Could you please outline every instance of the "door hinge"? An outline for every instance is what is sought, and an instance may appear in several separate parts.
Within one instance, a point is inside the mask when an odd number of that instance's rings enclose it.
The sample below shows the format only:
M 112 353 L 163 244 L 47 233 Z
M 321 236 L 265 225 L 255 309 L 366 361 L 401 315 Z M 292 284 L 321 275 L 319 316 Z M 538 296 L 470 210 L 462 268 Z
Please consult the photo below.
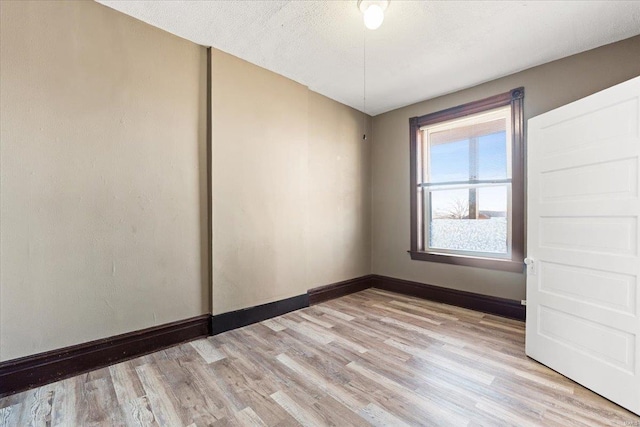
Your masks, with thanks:
M 526 265 L 527 275 L 531 275 L 533 276 L 537 274 L 536 267 L 536 263 L 534 259 L 532 258 L 527 257 L 524 261 L 525 265 Z

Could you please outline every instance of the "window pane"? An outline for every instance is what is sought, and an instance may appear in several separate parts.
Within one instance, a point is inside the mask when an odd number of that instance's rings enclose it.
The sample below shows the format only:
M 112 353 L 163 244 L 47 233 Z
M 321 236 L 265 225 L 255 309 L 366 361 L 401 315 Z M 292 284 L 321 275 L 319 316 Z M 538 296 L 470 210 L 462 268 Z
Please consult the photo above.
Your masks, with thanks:
M 442 143 L 433 143 L 430 147 L 430 182 L 434 183 L 441 182 L 464 181 L 469 180 L 469 140 L 460 140 Z M 436 136 L 443 132 L 437 132 L 431 136 Z
M 507 215 L 508 185 L 448 190 L 436 190 L 430 192 L 428 239 L 430 249 L 438 249 L 507 254 L 508 230 Z
M 459 219 L 468 218 L 469 208 L 469 189 L 464 189 L 431 191 L 431 207 L 430 205 L 432 219 Z
M 430 174 L 429 183 L 476 180 L 505 179 L 509 178 L 506 122 L 506 118 L 502 117 L 484 122 L 482 121 L 459 125 L 453 124 L 440 130 L 427 131 L 425 134 L 428 139 L 429 155 L 428 169 Z
M 478 138 L 478 169 L 479 174 L 478 179 L 482 180 L 497 179 L 507 179 L 507 155 L 506 132 L 502 131 L 491 134 L 482 136 Z

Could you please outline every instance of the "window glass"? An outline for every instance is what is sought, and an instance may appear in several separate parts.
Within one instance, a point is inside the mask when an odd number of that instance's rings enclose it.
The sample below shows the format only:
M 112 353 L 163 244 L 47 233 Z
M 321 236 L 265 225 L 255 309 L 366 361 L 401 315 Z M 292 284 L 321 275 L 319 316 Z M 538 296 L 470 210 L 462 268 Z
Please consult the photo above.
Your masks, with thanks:
M 459 181 L 466 181 L 469 177 L 469 140 L 461 140 L 434 144 L 432 143 L 430 147 L 430 160 L 429 164 L 430 168 L 428 181 L 432 183 Z
M 482 180 L 503 179 L 508 178 L 507 163 L 507 145 L 506 132 L 503 131 L 478 137 L 478 156 L 479 162 L 478 173 L 478 179 Z
M 516 88 L 511 91 L 410 119 L 411 248 L 409 252 L 411 259 L 522 272 L 524 253 L 524 125 L 523 108 L 524 88 Z
M 428 230 L 429 248 L 434 249 L 486 253 L 505 256 L 508 254 L 508 189 L 507 185 L 468 189 L 446 190 L 436 190 L 430 192 L 430 218 Z M 477 200 L 480 208 L 476 218 L 469 218 L 469 202 L 474 196 Z

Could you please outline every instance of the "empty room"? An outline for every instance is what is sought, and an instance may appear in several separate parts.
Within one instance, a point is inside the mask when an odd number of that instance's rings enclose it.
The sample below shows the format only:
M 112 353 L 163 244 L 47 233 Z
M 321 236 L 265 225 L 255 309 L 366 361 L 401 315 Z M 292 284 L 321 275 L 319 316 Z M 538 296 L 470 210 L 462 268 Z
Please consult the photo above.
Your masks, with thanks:
M 640 1 L 165 0 L 0 0 L 0 426 L 640 426 Z

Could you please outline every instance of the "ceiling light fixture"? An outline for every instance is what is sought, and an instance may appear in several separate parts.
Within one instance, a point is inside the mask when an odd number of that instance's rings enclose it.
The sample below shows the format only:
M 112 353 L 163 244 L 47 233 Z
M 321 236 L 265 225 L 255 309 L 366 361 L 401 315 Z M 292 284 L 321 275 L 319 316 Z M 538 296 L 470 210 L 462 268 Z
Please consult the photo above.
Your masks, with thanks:
M 358 0 L 357 6 L 364 15 L 364 20 L 365 26 L 369 29 L 374 30 L 380 27 L 384 19 L 384 12 L 387 8 L 389 4 L 389 0 Z

